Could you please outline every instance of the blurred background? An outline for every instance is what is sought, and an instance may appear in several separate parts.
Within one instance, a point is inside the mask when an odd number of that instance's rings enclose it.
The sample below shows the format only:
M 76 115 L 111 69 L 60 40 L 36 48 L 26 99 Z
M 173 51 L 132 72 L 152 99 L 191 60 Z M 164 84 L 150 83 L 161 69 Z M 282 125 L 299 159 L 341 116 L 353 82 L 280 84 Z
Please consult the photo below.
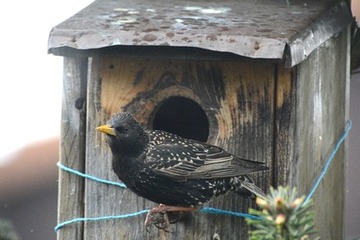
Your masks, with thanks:
M 12 223 L 18 235 L 22 239 L 31 240 L 56 239 L 54 228 L 56 224 L 57 192 L 57 168 L 58 154 L 62 85 L 62 58 L 46 54 L 48 37 L 51 28 L 68 18 L 92 2 L 91 0 L 69 0 L 55 1 L 35 0 L 33 1 L 1 1 L 0 28 L 2 32 L 0 40 L 2 78 L 0 88 L 0 107 L 1 111 L 0 124 L 1 128 L 0 141 L 0 225 L 5 219 Z M 360 206 L 358 202 L 360 198 L 360 111 L 359 107 L 360 99 L 360 69 L 356 69 L 351 77 L 350 118 L 353 122 L 353 127 L 349 137 L 349 156 L 347 178 L 346 222 L 345 220 L 346 239 L 360 239 Z M 353 12 L 360 22 L 360 0 L 353 0 Z
M 4 223 L 2 219 L 10 220 L 18 233 L 23 240 L 47 240 L 56 239 L 54 228 L 56 224 L 57 198 L 57 176 L 58 170 L 55 163 L 58 162 L 60 117 L 61 109 L 63 58 L 47 54 L 47 45 L 49 33 L 53 27 L 71 16 L 92 2 L 92 0 L 37 0 L 29 1 L 22 0 L 18 1 L 0 1 L 0 23 L 1 35 L 0 39 L 1 61 L 0 108 L 1 112 L 0 121 L 1 130 L 0 137 L 0 224 Z

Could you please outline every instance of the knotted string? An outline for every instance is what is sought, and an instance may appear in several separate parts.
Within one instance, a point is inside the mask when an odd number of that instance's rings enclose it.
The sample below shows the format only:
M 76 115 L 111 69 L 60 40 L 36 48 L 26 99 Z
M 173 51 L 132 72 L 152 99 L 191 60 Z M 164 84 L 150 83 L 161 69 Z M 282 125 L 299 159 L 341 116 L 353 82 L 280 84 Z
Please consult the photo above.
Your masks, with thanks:
M 311 189 L 305 200 L 303 204 L 307 203 L 313 195 L 318 187 L 321 181 L 324 177 L 328 169 L 338 150 L 348 134 L 352 126 L 352 122 L 349 120 L 347 123 L 346 129 L 336 144 L 333 150 L 330 154 L 320 174 L 315 183 Z M 142 210 L 137 212 L 126 214 L 110 216 L 94 217 L 75 218 L 58 224 L 55 228 L 55 232 L 66 225 L 78 222 L 87 221 L 91 221 L 110 220 L 127 218 L 136 216 L 144 214 L 149 212 L 149 210 Z M 61 169 L 68 172 L 94 181 L 119 187 L 126 188 L 125 184 L 102 179 L 91 175 L 86 174 L 65 166 L 58 161 L 57 166 Z M 219 209 L 215 208 L 205 207 L 200 210 L 200 212 L 214 214 L 220 214 L 233 216 L 254 219 L 262 219 L 258 216 L 254 215 L 240 212 L 236 212 Z

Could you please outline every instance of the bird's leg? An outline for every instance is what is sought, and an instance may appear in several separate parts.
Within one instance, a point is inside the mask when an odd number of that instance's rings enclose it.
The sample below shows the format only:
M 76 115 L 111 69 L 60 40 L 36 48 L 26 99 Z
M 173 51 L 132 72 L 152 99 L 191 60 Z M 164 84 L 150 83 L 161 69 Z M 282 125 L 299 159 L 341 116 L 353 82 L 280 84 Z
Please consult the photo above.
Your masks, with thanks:
M 154 224 L 157 228 L 162 229 L 166 231 L 165 229 L 169 227 L 170 223 L 169 219 L 168 212 L 186 212 L 195 211 L 198 209 L 195 207 L 187 207 L 169 206 L 162 204 L 161 204 L 157 207 L 155 207 L 150 210 L 146 217 L 145 222 L 145 226 L 147 231 L 149 232 L 149 225 Z

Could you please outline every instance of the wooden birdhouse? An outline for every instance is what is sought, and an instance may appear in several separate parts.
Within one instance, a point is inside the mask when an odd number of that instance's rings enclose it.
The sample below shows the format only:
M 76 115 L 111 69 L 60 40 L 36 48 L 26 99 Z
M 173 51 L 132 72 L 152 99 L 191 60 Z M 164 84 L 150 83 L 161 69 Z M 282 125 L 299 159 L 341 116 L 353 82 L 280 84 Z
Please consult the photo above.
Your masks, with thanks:
M 329 4 L 323 1 L 295 1 L 288 6 L 285 1 L 177 1 L 159 0 L 153 1 L 139 0 L 125 1 L 98 0 L 51 30 L 48 49 L 49 53 L 64 57 L 64 74 L 61 143 L 61 163 L 68 167 L 99 178 L 118 181 L 111 167 L 111 153 L 101 134 L 95 131 L 97 126 L 106 122 L 112 115 L 121 111 L 129 112 L 147 128 L 167 130 L 185 137 L 216 144 L 243 158 L 265 163 L 271 170 L 253 175 L 255 182 L 265 191 L 280 185 L 296 186 L 301 194 L 307 194 L 319 174 L 328 154 L 343 131 L 348 117 L 349 67 L 349 25 L 353 19 L 345 1 Z M 72 223 L 58 230 L 58 239 L 246 239 L 248 234 L 247 225 L 243 218 L 218 214 L 196 212 L 171 227 L 169 233 L 154 228 L 147 234 L 143 224 L 145 215 L 124 218 Z M 150 208 L 156 205 L 137 196 L 129 190 L 107 185 L 60 170 L 59 177 L 59 204 L 58 221 L 62 222 L 76 218 L 87 218 L 128 214 Z M 347 154 L 343 145 L 313 198 L 316 224 L 323 239 L 341 239 L 343 235 L 343 220 L 345 191 L 344 170 Z M 255 207 L 254 201 L 230 193 L 215 199 L 205 206 L 226 210 L 246 213 L 249 207 Z

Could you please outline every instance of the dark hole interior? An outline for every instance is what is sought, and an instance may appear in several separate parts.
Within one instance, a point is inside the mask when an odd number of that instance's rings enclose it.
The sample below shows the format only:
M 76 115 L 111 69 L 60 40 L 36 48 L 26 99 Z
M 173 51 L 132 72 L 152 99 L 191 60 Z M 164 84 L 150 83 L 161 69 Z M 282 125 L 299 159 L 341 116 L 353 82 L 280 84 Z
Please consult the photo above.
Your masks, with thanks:
M 193 101 L 187 98 L 183 97 L 173 97 L 164 101 L 158 105 L 154 112 L 152 124 L 152 129 L 163 130 L 169 132 L 174 133 L 182 137 L 187 138 L 198 140 L 203 142 L 207 141 L 209 134 L 209 122 L 207 117 L 200 105 Z

